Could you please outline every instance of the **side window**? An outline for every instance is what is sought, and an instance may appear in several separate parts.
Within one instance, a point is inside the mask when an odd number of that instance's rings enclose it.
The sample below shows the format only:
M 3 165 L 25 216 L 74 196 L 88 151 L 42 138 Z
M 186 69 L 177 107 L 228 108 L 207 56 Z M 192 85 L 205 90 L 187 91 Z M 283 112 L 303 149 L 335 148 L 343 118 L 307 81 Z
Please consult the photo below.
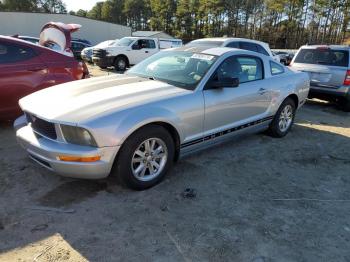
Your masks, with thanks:
M 219 81 L 226 78 L 239 78 L 240 83 L 244 83 L 263 79 L 263 67 L 261 59 L 256 57 L 248 56 L 233 56 L 228 58 L 221 64 L 217 70 L 216 76 Z
M 148 44 L 147 46 L 149 46 L 146 48 L 155 49 L 156 48 L 154 40 L 147 40 Z
M 154 40 L 143 39 L 138 41 L 138 46 L 139 44 L 140 49 L 147 48 L 152 49 L 156 48 Z
M 265 50 L 266 49 L 261 46 L 257 44 L 258 52 L 263 54 L 267 56 L 269 56 L 268 52 Z
M 257 52 L 258 52 L 257 45 L 253 43 L 247 42 L 240 42 L 240 48 L 246 50 Z
M 0 64 L 11 63 L 28 60 L 36 56 L 34 50 L 28 47 L 11 43 L 0 43 Z
M 279 64 L 275 62 L 271 61 L 270 60 L 271 73 L 272 75 L 276 75 L 284 73 L 285 71 L 282 65 Z
M 240 42 L 231 42 L 227 44 L 226 47 L 235 48 L 240 48 L 239 43 Z

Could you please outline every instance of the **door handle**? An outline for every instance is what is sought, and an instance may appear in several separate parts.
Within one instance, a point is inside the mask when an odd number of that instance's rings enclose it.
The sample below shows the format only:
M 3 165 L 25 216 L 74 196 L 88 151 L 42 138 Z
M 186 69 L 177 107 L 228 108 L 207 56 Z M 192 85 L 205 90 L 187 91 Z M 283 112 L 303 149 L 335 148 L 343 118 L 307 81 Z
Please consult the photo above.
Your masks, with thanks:
M 145 53 L 149 53 L 149 51 L 145 51 Z
M 267 91 L 268 93 L 268 90 L 264 88 L 260 88 L 258 91 L 258 93 L 262 95 L 266 93 Z

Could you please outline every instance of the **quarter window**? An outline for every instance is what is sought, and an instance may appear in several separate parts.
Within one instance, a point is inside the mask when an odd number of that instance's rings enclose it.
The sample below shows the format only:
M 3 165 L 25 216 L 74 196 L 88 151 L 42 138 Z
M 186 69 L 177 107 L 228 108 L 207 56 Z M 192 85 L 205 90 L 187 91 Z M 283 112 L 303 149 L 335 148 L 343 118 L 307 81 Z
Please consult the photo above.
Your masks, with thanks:
M 269 56 L 268 52 L 264 49 L 266 48 L 261 47 L 263 46 L 257 45 L 258 51 L 258 52 L 267 56 Z
M 248 42 L 240 42 L 240 48 L 246 50 L 257 52 L 258 52 L 258 50 L 256 44 Z
M 0 43 L 0 64 L 11 63 L 28 60 L 36 56 L 34 50 L 28 47 L 11 43 Z
M 271 73 L 272 75 L 276 75 L 284 73 L 285 71 L 283 66 L 275 62 L 271 61 L 270 60 Z
M 227 44 L 226 47 L 235 48 L 241 48 L 239 46 L 239 42 L 231 42 Z
M 224 61 L 217 70 L 217 77 L 219 81 L 225 78 L 239 78 L 239 83 L 244 83 L 263 79 L 263 68 L 261 59 L 256 57 L 248 56 L 232 56 Z

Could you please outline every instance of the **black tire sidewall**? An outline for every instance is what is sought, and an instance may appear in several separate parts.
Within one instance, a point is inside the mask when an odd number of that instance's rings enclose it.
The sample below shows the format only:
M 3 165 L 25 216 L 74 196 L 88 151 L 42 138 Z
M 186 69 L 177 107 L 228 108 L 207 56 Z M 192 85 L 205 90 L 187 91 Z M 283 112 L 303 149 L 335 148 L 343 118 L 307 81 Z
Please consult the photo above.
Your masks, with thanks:
M 171 136 L 168 131 L 164 128 L 160 126 L 155 125 L 151 125 L 140 129 L 134 132 L 123 144 L 116 159 L 114 171 L 117 175 L 118 179 L 122 185 L 132 189 L 139 190 L 143 190 L 151 187 L 159 183 L 163 179 L 165 175 L 172 166 L 175 152 L 175 147 L 174 142 Z M 131 168 L 131 160 L 135 151 L 140 144 L 150 138 L 159 138 L 166 144 L 168 152 L 168 157 L 167 162 L 162 172 L 158 176 L 153 179 L 149 181 L 141 181 L 136 178 L 133 174 Z
M 275 137 L 284 137 L 291 129 L 294 123 L 295 116 L 296 110 L 296 106 L 294 102 L 291 98 L 286 98 L 288 99 L 285 99 L 279 108 L 272 122 L 271 122 L 269 130 L 270 130 L 270 134 Z M 282 111 L 287 105 L 291 105 L 293 109 L 293 115 L 292 122 L 287 130 L 283 132 L 280 130 L 279 125 L 280 116 Z
M 114 62 L 114 66 L 116 71 L 125 71 L 127 67 L 127 62 L 125 58 L 123 57 L 117 57 Z M 118 64 L 120 63 L 117 63 L 121 60 L 123 60 L 125 63 L 125 68 L 120 68 Z

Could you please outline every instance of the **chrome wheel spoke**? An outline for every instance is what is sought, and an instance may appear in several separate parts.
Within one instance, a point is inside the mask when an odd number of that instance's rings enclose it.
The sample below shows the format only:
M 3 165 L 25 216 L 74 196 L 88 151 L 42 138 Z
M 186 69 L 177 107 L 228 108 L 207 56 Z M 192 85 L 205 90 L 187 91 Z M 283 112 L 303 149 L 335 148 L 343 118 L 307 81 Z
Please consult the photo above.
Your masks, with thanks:
M 135 170 L 135 173 L 138 174 L 143 171 L 145 170 L 145 165 L 144 164 L 140 164 Z
M 145 156 L 144 152 L 141 151 L 141 150 L 137 150 L 136 149 L 135 154 L 141 157 L 144 157 Z
M 144 181 L 149 181 L 153 179 L 159 175 L 163 170 L 167 162 L 168 157 L 168 153 L 166 145 L 161 139 L 157 138 L 151 138 L 142 142 L 135 151 L 131 160 L 131 166 L 133 175 L 139 180 Z
M 145 167 L 144 165 L 143 168 L 140 174 L 140 177 L 144 177 L 145 173 L 147 169 L 146 165 Z
M 160 165 L 155 161 L 152 161 L 151 164 L 155 169 L 159 169 Z
M 137 158 L 135 157 L 132 159 L 132 163 L 138 163 L 142 162 L 143 159 L 141 158 Z

